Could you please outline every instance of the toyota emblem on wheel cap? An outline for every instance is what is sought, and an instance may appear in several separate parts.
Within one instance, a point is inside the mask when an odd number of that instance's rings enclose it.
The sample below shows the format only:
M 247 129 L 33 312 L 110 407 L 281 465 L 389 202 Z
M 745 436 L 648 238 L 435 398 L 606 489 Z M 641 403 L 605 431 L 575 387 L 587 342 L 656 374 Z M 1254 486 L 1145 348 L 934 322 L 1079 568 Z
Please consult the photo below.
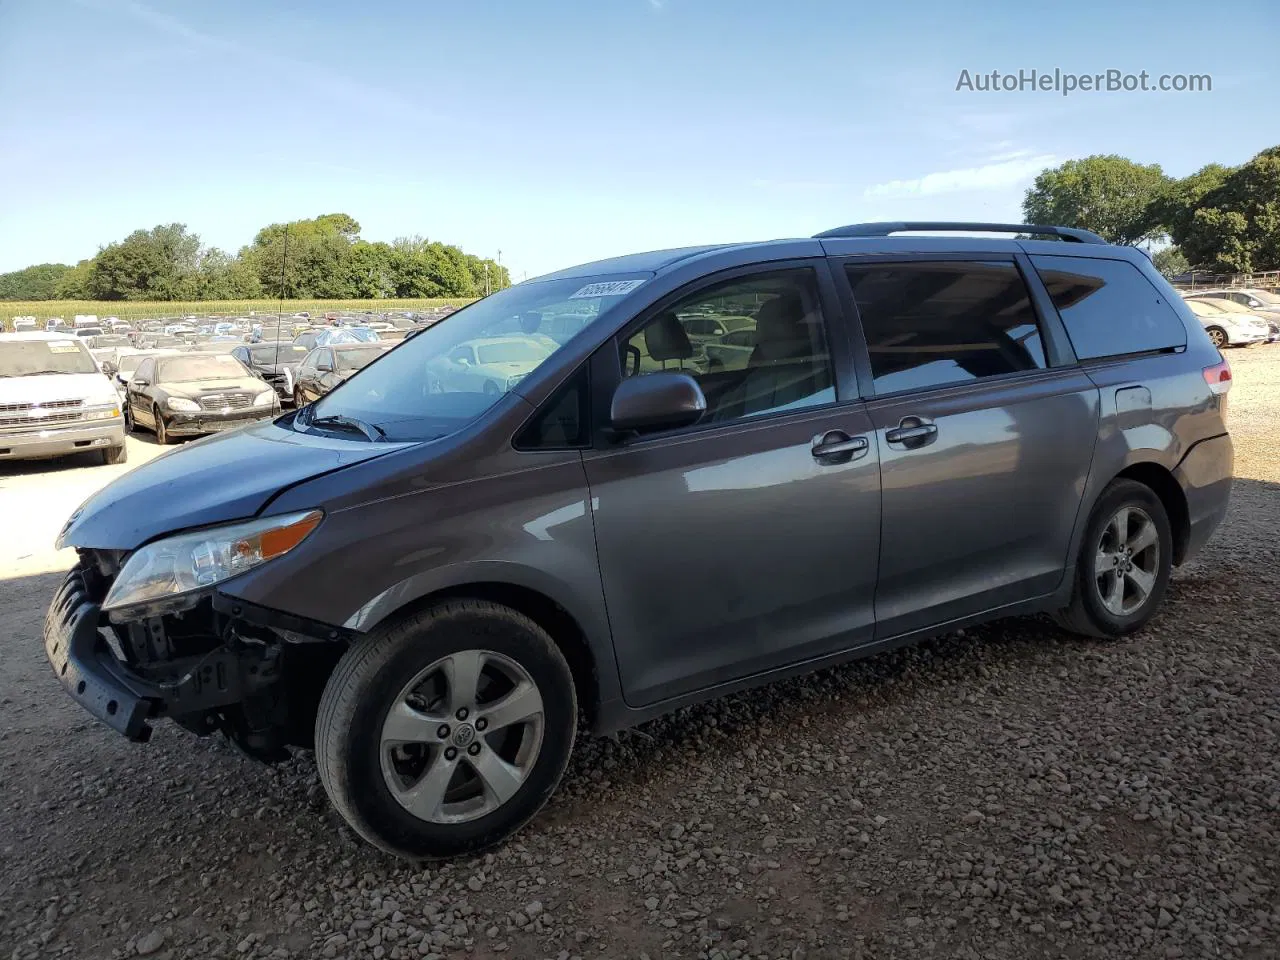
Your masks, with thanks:
M 475 732 L 473 727 L 464 724 L 457 727 L 453 736 L 453 742 L 457 747 L 464 748 L 468 746 L 475 738 Z

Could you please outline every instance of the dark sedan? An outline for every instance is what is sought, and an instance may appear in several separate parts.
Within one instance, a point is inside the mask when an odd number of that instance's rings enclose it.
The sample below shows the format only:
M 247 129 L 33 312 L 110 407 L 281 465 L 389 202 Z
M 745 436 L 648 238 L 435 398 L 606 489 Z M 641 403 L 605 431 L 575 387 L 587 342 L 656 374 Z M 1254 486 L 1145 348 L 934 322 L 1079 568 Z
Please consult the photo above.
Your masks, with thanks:
M 127 387 L 129 411 L 134 425 L 147 427 L 155 432 L 158 442 L 163 445 L 178 436 L 197 436 L 234 428 L 280 412 L 280 405 L 274 391 L 233 356 L 226 354 L 180 354 L 148 358 L 139 365 Z
M 294 402 L 298 406 L 317 400 L 359 370 L 388 350 L 394 344 L 368 343 L 345 343 L 319 347 L 310 351 L 300 365 L 294 390 Z
M 309 352 L 306 347 L 286 341 L 258 343 L 240 346 L 233 350 L 232 354 L 254 373 L 272 386 L 281 401 L 292 401 L 298 368 Z

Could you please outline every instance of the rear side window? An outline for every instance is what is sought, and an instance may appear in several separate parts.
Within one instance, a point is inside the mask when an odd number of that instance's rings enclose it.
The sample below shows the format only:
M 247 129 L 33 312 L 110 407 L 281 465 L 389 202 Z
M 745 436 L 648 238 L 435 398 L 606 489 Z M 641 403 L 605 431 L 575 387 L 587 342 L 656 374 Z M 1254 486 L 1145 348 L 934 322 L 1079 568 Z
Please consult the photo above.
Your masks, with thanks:
M 1155 286 L 1134 265 L 1122 260 L 1093 259 L 1047 255 L 1031 258 L 1054 304 L 1061 316 L 1078 358 L 1083 360 L 1153 351 L 1186 346 L 1186 332 L 1180 317 Z
M 846 269 L 866 340 L 877 394 L 935 387 L 1047 367 L 1038 321 L 1022 276 L 1013 263 L 945 261 L 894 264 L 849 264 Z

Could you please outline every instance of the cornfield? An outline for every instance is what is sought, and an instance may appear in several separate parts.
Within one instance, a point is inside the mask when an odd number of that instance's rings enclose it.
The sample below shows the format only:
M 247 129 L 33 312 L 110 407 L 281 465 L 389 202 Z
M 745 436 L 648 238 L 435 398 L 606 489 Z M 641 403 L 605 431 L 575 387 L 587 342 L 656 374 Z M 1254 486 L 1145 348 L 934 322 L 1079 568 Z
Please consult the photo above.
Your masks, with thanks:
M 13 330 L 13 317 L 35 317 L 40 323 L 51 318 L 61 318 L 70 323 L 75 315 L 95 315 L 99 317 L 116 317 L 127 322 L 166 317 L 217 315 L 231 317 L 283 313 L 287 315 L 303 312 L 319 317 L 328 312 L 357 312 L 372 311 L 376 313 L 420 311 L 443 306 L 461 306 L 473 301 L 469 298 L 441 298 L 433 299 L 292 300 L 281 301 L 270 299 L 227 301 L 158 301 L 154 302 L 110 301 L 0 301 L 0 320 L 5 330 Z

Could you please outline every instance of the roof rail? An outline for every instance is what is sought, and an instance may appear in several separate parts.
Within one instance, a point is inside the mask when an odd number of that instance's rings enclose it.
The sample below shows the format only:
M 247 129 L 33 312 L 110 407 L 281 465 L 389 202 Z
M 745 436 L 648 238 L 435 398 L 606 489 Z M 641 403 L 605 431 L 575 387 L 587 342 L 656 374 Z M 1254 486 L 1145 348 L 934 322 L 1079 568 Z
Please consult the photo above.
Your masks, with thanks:
M 977 232 L 1020 233 L 1052 235 L 1071 242 L 1106 244 L 1105 240 L 1097 234 L 1082 229 L 1045 225 L 1012 224 L 1002 223 L 927 221 L 907 221 L 903 222 L 881 222 L 854 224 L 838 227 L 816 234 L 815 238 L 887 237 L 892 234 L 911 231 L 954 232 L 972 233 Z

